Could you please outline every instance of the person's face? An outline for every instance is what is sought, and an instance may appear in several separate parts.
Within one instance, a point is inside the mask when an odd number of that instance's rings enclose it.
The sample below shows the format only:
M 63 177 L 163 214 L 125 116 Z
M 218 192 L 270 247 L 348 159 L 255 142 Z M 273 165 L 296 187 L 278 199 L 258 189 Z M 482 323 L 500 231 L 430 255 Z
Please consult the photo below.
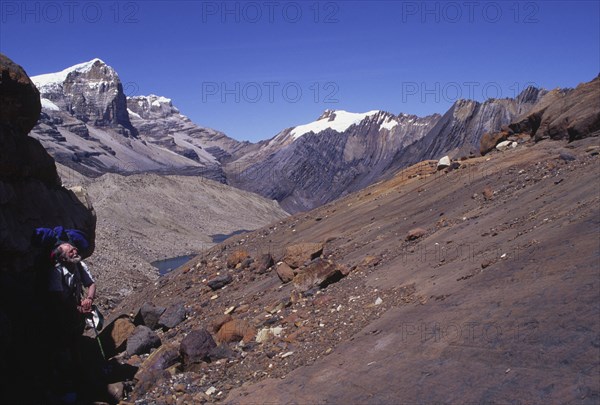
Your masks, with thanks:
M 66 260 L 67 261 L 71 261 L 78 258 L 79 257 L 77 248 L 71 244 L 65 243 L 59 246 L 62 253 L 62 255 Z

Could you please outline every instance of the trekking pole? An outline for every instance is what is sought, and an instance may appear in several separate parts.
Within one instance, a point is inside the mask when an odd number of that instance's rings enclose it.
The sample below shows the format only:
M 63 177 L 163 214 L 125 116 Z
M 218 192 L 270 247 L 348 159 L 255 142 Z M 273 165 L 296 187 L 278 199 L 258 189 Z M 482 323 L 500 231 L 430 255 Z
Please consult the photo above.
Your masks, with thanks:
M 95 321 L 93 315 L 91 318 L 91 322 L 94 330 L 95 332 L 96 341 L 97 341 L 102 355 L 104 360 L 106 361 L 107 360 L 101 343 Z

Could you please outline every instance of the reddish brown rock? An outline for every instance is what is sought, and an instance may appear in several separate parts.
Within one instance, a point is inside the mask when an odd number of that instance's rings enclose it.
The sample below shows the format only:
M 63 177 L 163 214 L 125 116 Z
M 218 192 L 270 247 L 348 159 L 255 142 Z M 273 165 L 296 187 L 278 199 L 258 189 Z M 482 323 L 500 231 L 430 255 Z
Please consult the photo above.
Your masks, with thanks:
M 266 253 L 262 255 L 261 255 L 257 262 L 255 264 L 257 273 L 265 273 L 268 269 L 274 265 L 274 260 L 271 254 L 270 253 Z
M 482 192 L 485 199 L 486 200 L 491 200 L 493 197 L 494 192 L 490 186 L 486 186 Z
M 237 265 L 242 263 L 245 259 L 249 257 L 248 251 L 244 250 L 236 250 L 227 257 L 227 266 L 230 268 L 235 268 Z
M 256 331 L 246 320 L 235 319 L 222 325 L 222 326 L 217 334 L 217 340 L 220 342 L 234 342 L 242 340 L 246 342 L 253 340 L 256 334 Z
M 302 292 L 306 291 L 316 286 L 325 287 L 330 284 L 338 281 L 345 276 L 345 275 L 341 267 L 330 261 L 320 259 L 316 259 L 294 278 L 293 282 L 297 289 Z
M 494 149 L 498 143 L 504 141 L 508 138 L 509 134 L 508 132 L 502 131 L 501 132 L 491 133 L 485 133 L 482 137 L 480 143 L 480 151 L 481 155 L 485 155 Z
M 292 245 L 287 247 L 283 261 L 293 268 L 301 267 L 305 262 L 313 260 L 321 255 L 323 251 L 323 244 L 319 243 L 299 243 L 301 244 Z
M 224 314 L 226 315 L 222 315 L 218 316 L 212 320 L 210 324 L 210 328 L 211 332 L 215 334 L 218 332 L 222 325 L 234 319 L 232 317 L 230 314 Z
M 131 321 L 128 316 L 123 315 L 107 325 L 102 331 L 99 336 L 104 351 L 107 356 L 111 357 L 124 350 L 127 340 L 131 335 L 136 327 Z
M 295 275 L 293 270 L 284 262 L 281 262 L 277 264 L 276 270 L 277 274 L 282 282 L 285 283 L 291 282 Z
M 370 256 L 365 256 L 363 260 L 361 262 L 361 266 L 365 267 L 369 267 L 373 266 L 373 267 L 378 265 L 380 261 L 380 258 L 374 256 L 368 255 Z
M 426 234 L 426 230 L 422 228 L 416 228 L 409 230 L 409 231 L 405 239 L 408 241 L 410 241 L 418 239 L 422 237 Z
M 136 375 L 137 379 L 141 373 L 145 373 L 151 371 L 158 371 L 167 369 L 178 362 L 180 358 L 180 354 L 178 348 L 172 344 L 167 344 L 162 346 L 153 352 L 142 364 Z
M 131 335 L 135 329 L 135 325 L 127 318 L 123 317 L 124 318 L 119 318 L 114 322 L 110 335 L 112 339 L 115 349 L 118 351 L 123 348 L 126 341 Z

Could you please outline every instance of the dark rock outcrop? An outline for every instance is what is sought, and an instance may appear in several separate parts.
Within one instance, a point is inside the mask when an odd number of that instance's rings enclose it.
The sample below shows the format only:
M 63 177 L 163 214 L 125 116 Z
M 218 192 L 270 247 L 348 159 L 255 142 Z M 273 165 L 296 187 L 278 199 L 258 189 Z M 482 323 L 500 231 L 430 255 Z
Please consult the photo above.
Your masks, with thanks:
M 44 376 L 43 363 L 49 363 L 48 354 L 38 342 L 39 334 L 32 332 L 32 324 L 41 329 L 49 320 L 44 318 L 43 309 L 45 304 L 43 298 L 46 288 L 42 281 L 43 272 L 48 264 L 48 253 L 32 245 L 32 237 L 36 227 L 54 227 L 59 225 L 82 230 L 94 245 L 96 219 L 93 210 L 87 201 L 80 201 L 75 193 L 62 187 L 56 169 L 54 161 L 37 140 L 27 135 L 40 116 L 40 94 L 23 69 L 4 55 L 0 54 L 0 224 L 0 331 L 0 374 L 8 378 L 2 382 L 14 388 L 2 399 L 14 403 L 22 399 L 22 386 L 27 383 L 27 392 L 43 392 L 41 388 L 48 377 Z M 42 364 L 38 369 L 30 364 Z M 32 389 L 32 381 L 39 390 Z M 13 398 L 12 394 L 21 396 Z
M 600 130 L 600 75 L 589 82 L 580 84 L 574 89 L 557 89 L 547 93 L 531 110 L 515 119 L 515 122 L 509 126 L 515 133 L 527 132 L 537 140 L 546 138 L 557 139 L 565 139 L 572 141 L 586 137 Z

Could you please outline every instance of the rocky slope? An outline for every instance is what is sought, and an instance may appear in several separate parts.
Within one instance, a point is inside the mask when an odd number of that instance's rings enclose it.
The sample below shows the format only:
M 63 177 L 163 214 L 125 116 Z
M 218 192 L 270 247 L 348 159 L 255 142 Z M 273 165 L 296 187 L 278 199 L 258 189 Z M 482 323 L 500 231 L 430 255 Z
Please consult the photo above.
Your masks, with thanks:
M 599 193 L 598 184 L 600 147 L 597 136 L 573 142 L 529 140 L 513 149 L 463 161 L 457 169 L 437 171 L 435 162 L 423 162 L 401 172 L 394 177 L 306 213 L 300 213 L 252 233 L 232 238 L 160 280 L 158 284 L 127 298 L 112 316 L 121 316 L 119 332 L 146 302 L 135 323 L 151 325 L 150 314 L 157 313 L 163 326 L 152 345 L 140 350 L 127 340 L 127 353 L 118 356 L 121 362 L 139 368 L 134 380 L 124 383 L 128 401 L 139 403 L 356 403 L 509 402 L 596 403 L 600 398 L 598 301 L 600 254 L 598 243 Z M 131 340 L 138 343 L 144 327 L 138 326 Z M 279 264 L 268 263 L 269 253 Z
M 4 55 L 0 55 L 0 227 L 0 373 L 3 377 L 1 403 L 20 403 L 29 381 L 36 380 L 36 384 L 43 384 L 46 378 L 41 371 L 44 367 L 32 367 L 32 364 L 44 363 L 48 356 L 42 349 L 37 333 L 32 332 L 44 322 L 44 290 L 39 289 L 38 281 L 49 259 L 32 241 L 35 228 L 62 226 L 79 229 L 86 233 L 93 246 L 96 217 L 82 189 L 76 194 L 60 185 L 54 161 L 38 141 L 27 135 L 39 118 L 41 108 L 39 93 L 23 69 Z

